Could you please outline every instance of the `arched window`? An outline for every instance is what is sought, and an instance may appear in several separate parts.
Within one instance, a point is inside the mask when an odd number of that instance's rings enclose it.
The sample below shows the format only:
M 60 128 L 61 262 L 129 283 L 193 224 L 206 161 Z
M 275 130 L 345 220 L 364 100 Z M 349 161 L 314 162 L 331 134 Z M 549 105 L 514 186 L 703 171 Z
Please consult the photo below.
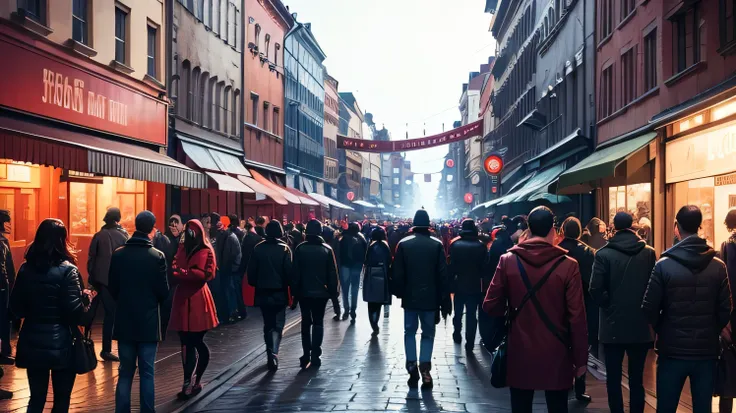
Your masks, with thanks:
M 182 65 L 181 78 L 179 82 L 178 104 L 179 108 L 178 112 L 179 116 L 188 119 L 191 113 L 189 107 L 190 104 L 189 99 L 189 92 L 191 88 L 191 68 L 189 60 L 183 60 Z
M 254 43 L 257 49 L 258 48 L 260 51 L 260 38 L 261 28 L 260 24 L 256 24 L 255 27 L 255 32 Z
M 544 20 L 544 24 L 542 28 L 542 38 L 546 38 L 547 37 L 548 29 L 549 25 L 548 16 L 545 16 Z
M 224 88 L 223 104 L 223 115 L 222 119 L 223 127 L 222 132 L 227 134 L 231 134 L 232 126 L 232 102 L 231 91 L 232 89 L 230 85 L 229 85 Z
M 267 59 L 269 56 L 269 54 L 271 38 L 270 34 L 266 34 L 265 37 L 265 41 L 264 45 L 265 49 L 265 55 Z
M 196 123 L 200 123 L 201 121 L 200 117 L 201 109 L 199 101 L 200 89 L 201 73 L 201 69 L 197 67 L 193 69 L 191 77 L 191 86 L 192 86 L 189 90 L 189 94 L 190 110 L 188 119 Z
M 209 72 L 203 72 L 201 77 L 199 94 L 198 96 L 199 114 L 200 112 L 201 125 L 205 127 L 210 127 L 211 123 L 209 112 L 209 108 L 210 106 L 208 101 L 209 99 L 207 91 L 209 80 Z
M 565 0 L 555 0 L 555 9 L 557 12 L 558 19 L 562 16 L 564 7 Z
M 275 66 L 278 66 L 279 57 L 281 46 L 279 43 L 275 43 L 274 54 L 273 62 Z
M 216 86 L 213 97 L 215 104 L 214 111 L 215 121 L 214 126 L 214 130 L 222 131 L 222 94 L 224 86 L 224 82 L 218 82 Z
M 240 136 L 240 112 L 239 108 L 240 104 L 240 92 L 237 88 L 233 93 L 232 114 L 232 125 L 233 132 L 231 133 L 235 136 Z

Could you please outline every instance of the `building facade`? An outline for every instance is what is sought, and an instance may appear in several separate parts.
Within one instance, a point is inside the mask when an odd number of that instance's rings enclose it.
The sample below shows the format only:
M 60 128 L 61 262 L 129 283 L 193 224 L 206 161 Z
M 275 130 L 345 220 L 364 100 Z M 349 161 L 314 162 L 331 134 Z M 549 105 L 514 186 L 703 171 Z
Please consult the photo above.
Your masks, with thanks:
M 363 166 L 363 157 L 358 151 L 340 150 L 338 153 L 338 158 L 340 169 L 340 178 L 338 184 L 338 201 L 343 202 L 351 202 L 354 201 L 348 198 L 348 194 L 352 192 L 355 200 L 360 199 L 360 194 L 362 182 Z M 362 112 L 352 92 L 340 92 L 338 96 L 340 110 L 339 114 L 340 118 L 339 133 L 344 136 L 361 139 L 363 138 L 363 117 Z
M 287 174 L 287 186 L 306 192 L 315 192 L 316 183 L 324 179 L 324 153 L 325 75 L 323 63 L 326 57 L 311 31 L 311 24 L 295 22 L 294 26 L 285 36 L 286 107 L 285 130 L 286 143 L 285 147 L 284 164 Z
M 461 116 L 461 125 L 465 125 L 477 121 L 480 115 L 480 104 L 481 92 L 486 80 L 490 75 L 490 63 L 481 65 L 479 72 L 470 72 L 468 83 L 463 84 L 463 91 L 459 103 L 459 108 Z M 483 198 L 483 192 L 482 187 L 485 182 L 485 177 L 482 171 L 482 139 L 472 138 L 464 141 L 465 151 L 464 178 L 469 180 L 468 192 L 472 194 L 473 198 L 473 202 L 467 206 L 471 207 L 477 205 Z
M 334 199 L 338 197 L 337 190 L 338 178 L 340 171 L 338 160 L 337 138 L 340 122 L 339 116 L 340 111 L 338 90 L 339 84 L 337 80 L 325 72 L 325 89 L 324 134 L 324 146 L 325 150 L 324 163 L 324 180 L 325 186 L 324 193 Z

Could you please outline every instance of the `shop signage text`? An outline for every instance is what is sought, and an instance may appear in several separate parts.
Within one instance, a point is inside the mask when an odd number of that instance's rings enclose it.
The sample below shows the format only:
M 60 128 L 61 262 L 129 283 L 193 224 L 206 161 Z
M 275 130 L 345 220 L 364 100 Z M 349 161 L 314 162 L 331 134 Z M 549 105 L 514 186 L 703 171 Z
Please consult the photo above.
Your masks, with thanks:
M 694 179 L 727 174 L 736 171 L 736 123 L 731 123 L 701 132 L 676 139 L 666 144 L 666 182 L 671 183 Z
M 90 71 L 36 50 L 0 39 L 0 53 L 8 64 L 3 66 L 4 73 L 0 78 L 0 105 L 5 107 L 105 132 L 166 146 L 167 110 L 165 103 L 140 91 L 113 82 Z
M 736 174 L 730 174 L 728 175 L 716 176 L 715 179 L 715 186 L 723 186 L 736 184 Z
M 373 152 L 382 153 L 399 152 L 423 149 L 448 144 L 453 142 L 460 141 L 482 135 L 482 125 L 483 119 L 440 134 L 414 139 L 390 141 L 378 141 L 357 139 L 339 135 L 337 137 L 337 147 L 341 149 L 349 149 L 361 152 Z

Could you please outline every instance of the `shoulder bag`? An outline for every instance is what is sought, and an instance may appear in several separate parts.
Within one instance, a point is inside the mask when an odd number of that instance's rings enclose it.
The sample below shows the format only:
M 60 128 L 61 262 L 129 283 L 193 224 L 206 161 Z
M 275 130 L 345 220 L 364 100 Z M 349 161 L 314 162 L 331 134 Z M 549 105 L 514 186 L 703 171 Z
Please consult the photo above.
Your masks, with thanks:
M 76 325 L 71 327 L 73 344 L 72 344 L 74 368 L 77 374 L 80 375 L 93 371 L 97 365 L 97 361 L 94 343 L 91 338 L 91 330 L 90 326 L 85 326 L 83 334 Z

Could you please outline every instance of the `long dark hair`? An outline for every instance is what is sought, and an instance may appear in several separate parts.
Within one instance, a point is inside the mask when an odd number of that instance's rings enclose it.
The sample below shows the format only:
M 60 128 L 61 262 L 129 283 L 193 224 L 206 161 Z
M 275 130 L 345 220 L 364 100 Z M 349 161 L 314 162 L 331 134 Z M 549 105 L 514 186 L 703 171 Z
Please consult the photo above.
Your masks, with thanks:
M 66 228 L 62 221 L 58 219 L 49 218 L 42 221 L 37 230 L 34 241 L 28 249 L 25 255 L 26 262 L 36 268 L 43 269 L 58 265 L 65 261 L 69 261 L 76 266 L 77 261 L 76 254 L 72 246 L 68 240 L 68 233 Z

